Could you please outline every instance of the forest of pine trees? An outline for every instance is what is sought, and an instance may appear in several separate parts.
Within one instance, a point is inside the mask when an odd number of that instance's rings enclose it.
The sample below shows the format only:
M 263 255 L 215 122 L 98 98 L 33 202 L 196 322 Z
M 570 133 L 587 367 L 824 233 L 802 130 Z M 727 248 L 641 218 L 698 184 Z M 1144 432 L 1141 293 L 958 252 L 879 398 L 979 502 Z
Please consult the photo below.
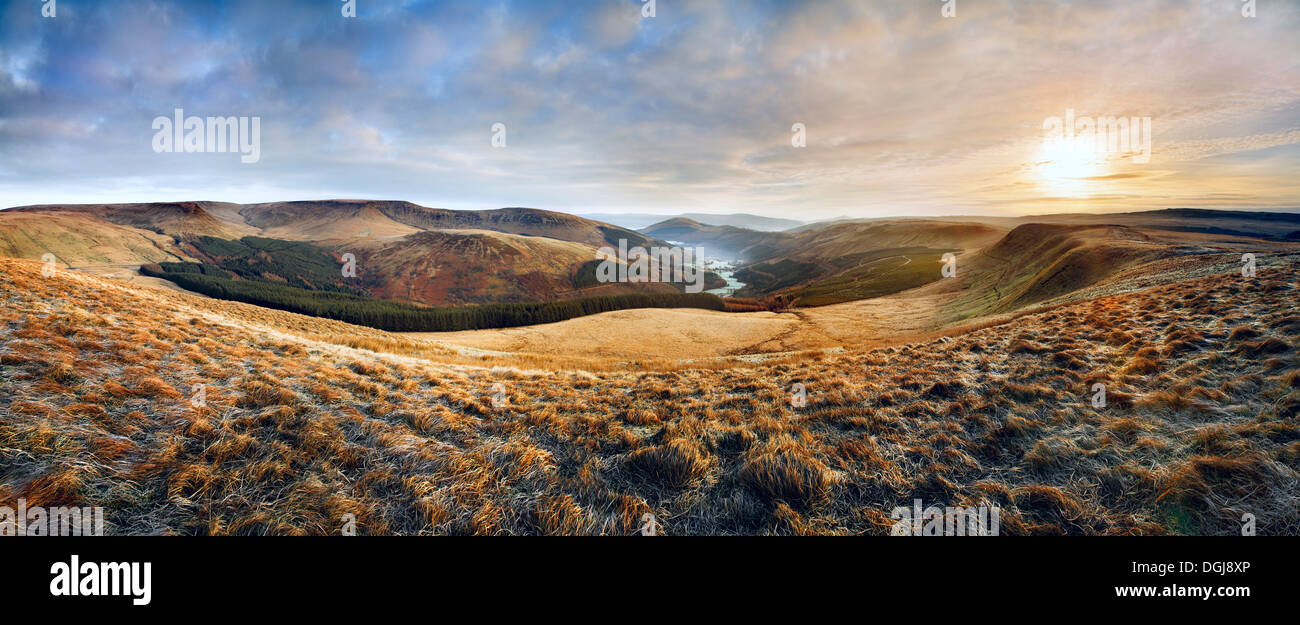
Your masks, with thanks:
M 337 320 L 389 331 L 449 331 L 511 327 L 554 322 L 597 313 L 633 308 L 699 308 L 723 311 L 724 299 L 709 293 L 633 294 L 594 297 L 548 302 L 495 304 L 454 307 L 426 307 L 344 293 L 310 290 L 267 281 L 234 279 L 232 274 L 219 268 L 195 263 L 167 263 L 141 266 L 141 274 L 167 279 L 185 289 L 216 298 L 243 302 L 281 310 Z

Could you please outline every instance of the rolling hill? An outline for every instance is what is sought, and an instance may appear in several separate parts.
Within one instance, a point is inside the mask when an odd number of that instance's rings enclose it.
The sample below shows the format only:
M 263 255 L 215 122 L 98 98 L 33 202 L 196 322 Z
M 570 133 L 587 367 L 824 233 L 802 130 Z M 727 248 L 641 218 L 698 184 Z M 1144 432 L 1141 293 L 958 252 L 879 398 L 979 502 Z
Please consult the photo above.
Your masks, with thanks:
M 912 288 L 939 279 L 939 263 L 944 254 L 981 248 L 1000 238 L 1004 230 L 983 224 L 925 220 L 890 220 L 833 224 L 794 233 L 782 233 L 781 241 L 768 247 L 758 260 L 741 267 L 736 276 L 748 285 L 737 293 L 743 296 L 775 296 L 798 305 L 815 306 L 885 295 Z
M 137 265 L 142 263 L 188 259 L 186 255 L 176 247 L 172 238 L 152 231 L 113 223 L 79 214 L 68 214 L 56 210 L 47 212 L 20 212 L 0 211 L 0 256 L 15 258 L 39 259 L 46 253 L 54 254 L 58 263 L 64 266 L 110 265 Z
M 978 286 L 964 291 L 955 305 L 958 317 L 1004 312 L 1061 297 L 1148 263 L 1197 255 L 1274 248 L 1274 242 L 1296 240 L 1300 215 L 1287 213 L 1171 209 L 1156 211 L 1091 215 L 1068 214 L 1020 217 L 895 218 L 848 220 L 810 224 L 781 233 L 765 233 L 729 227 L 709 226 L 685 219 L 666 220 L 644 230 L 656 237 L 732 252 L 741 261 L 736 277 L 747 285 L 737 295 L 802 306 L 817 306 L 887 295 L 938 281 L 941 255 L 953 252 L 961 261 L 963 284 Z
M 1098 225 L 1115 224 L 1151 229 L 1219 235 L 1272 238 L 1284 238 L 1300 231 L 1300 213 L 1290 212 L 1238 211 L 1180 208 L 1126 213 L 1094 214 L 1064 214 L 1032 217 L 1022 220 L 1046 223 Z
M 235 279 L 254 279 L 312 289 L 356 291 L 369 296 L 425 305 L 453 305 L 541 301 L 588 296 L 675 292 L 672 286 L 660 284 L 578 284 L 577 275 L 597 257 L 596 248 L 627 240 L 631 246 L 652 242 L 640 233 L 562 213 L 525 208 L 467 211 L 428 208 L 407 202 L 356 200 L 328 200 L 247 204 L 204 202 L 98 205 L 49 205 L 21 207 L 0 211 L 0 255 L 35 259 L 50 251 L 63 263 L 79 267 L 110 266 L 128 267 L 171 261 L 199 261 L 235 274 Z M 344 281 L 340 271 L 342 254 L 350 252 L 358 258 L 357 280 Z M 241 242 L 250 238 L 299 244 L 294 246 L 258 244 L 256 251 Z M 282 275 L 285 267 L 307 268 L 311 274 Z
M 93 222 L 100 221 L 166 235 L 211 236 L 229 239 L 255 233 L 254 229 L 241 222 L 227 220 L 229 208 L 236 205 L 203 202 L 167 202 L 153 203 L 90 205 L 43 205 L 16 207 L 0 211 L 0 215 L 43 215 L 61 216 L 68 219 L 85 218 Z M 218 218 L 214 215 L 224 215 L 227 219 Z
M 386 299 L 418 303 L 470 304 L 553 300 L 595 293 L 677 292 L 667 284 L 609 284 L 579 290 L 573 278 L 579 267 L 595 258 L 594 248 L 583 243 L 483 230 L 445 230 L 421 231 L 392 241 L 360 241 L 346 249 L 356 251 L 361 271 L 358 276 L 370 294 Z
M 936 219 L 962 223 L 980 223 L 1008 230 L 1020 225 L 1035 223 L 1066 225 L 1120 225 L 1137 228 L 1194 233 L 1265 238 L 1286 238 L 1300 232 L 1300 212 L 1278 212 L 1177 208 L 1132 212 L 1094 213 L 1060 213 L 1028 215 L 1015 217 L 1001 216 L 948 216 Z M 866 224 L 894 221 L 898 218 L 846 218 L 812 223 L 790 230 L 795 233 L 846 224 Z
M 106 205 L 46 205 L 0 210 L 0 254 L 36 259 L 49 250 L 64 264 L 92 270 L 194 260 L 243 279 L 433 306 L 536 302 L 599 296 L 672 293 L 673 285 L 595 282 L 596 248 L 626 240 L 632 245 L 677 241 L 704 248 L 706 255 L 738 259 L 739 301 L 752 309 L 820 306 L 881 297 L 928 285 L 953 296 L 942 315 L 953 320 L 1002 313 L 1065 297 L 1084 289 L 1104 289 L 1107 280 L 1157 261 L 1175 263 L 1186 256 L 1263 249 L 1286 240 L 1299 220 L 1294 214 L 1177 210 L 1101 215 L 1059 215 L 1028 223 L 1022 218 L 882 219 L 820 223 L 785 232 L 764 232 L 676 218 L 656 223 L 641 233 L 571 215 L 526 208 L 468 211 L 439 210 L 401 201 L 329 200 L 248 204 L 200 202 Z M 938 283 L 941 256 L 958 255 L 962 290 Z M 348 280 L 336 271 L 347 252 L 358 258 L 358 276 Z M 712 276 L 709 288 L 722 284 Z
M 362 238 L 392 238 L 427 230 L 482 230 L 548 238 L 585 244 L 594 247 L 617 243 L 619 238 L 625 238 L 635 245 L 645 240 L 644 236 L 633 231 L 563 213 L 527 208 L 506 208 L 490 210 L 462 211 L 424 207 L 409 202 L 357 200 L 329 200 L 325 201 L 301 201 L 246 205 L 238 212 L 247 223 L 261 229 L 264 236 L 317 241 L 338 241 Z
M 362 534 L 633 534 L 645 513 L 655 514 L 663 534 L 890 534 L 890 510 L 916 499 L 998 508 L 1001 534 L 1237 534 L 1245 511 L 1267 535 L 1300 533 L 1300 374 L 1296 351 L 1300 337 L 1294 253 L 1248 280 L 1231 270 L 1034 311 L 938 335 L 898 335 L 890 343 L 709 368 L 700 366 L 592 372 L 563 364 L 494 367 L 503 357 L 335 322 L 67 272 L 44 278 L 37 262 L 0 258 L 0 431 L 0 501 L 40 506 L 103 506 L 108 534 L 335 535 L 349 514 Z M 1106 386 L 1110 403 L 1098 408 L 1091 400 L 1095 383 Z M 794 384 L 806 390 L 806 406 L 791 405 Z
M 660 222 L 678 218 L 685 219 L 708 225 L 721 226 L 732 226 L 752 230 L 770 232 L 782 231 L 802 226 L 805 222 L 792 219 L 778 218 L 742 213 L 719 214 L 715 213 L 693 213 L 672 215 L 639 213 L 592 213 L 579 215 L 589 219 L 618 225 L 630 229 L 641 230 Z
M 1242 253 L 1254 253 L 1263 256 L 1295 252 L 1297 246 L 1276 240 L 1220 234 L 1105 225 L 1024 224 L 1012 230 L 996 243 L 960 258 L 958 282 L 964 287 L 950 308 L 959 318 L 1012 311 L 1030 305 L 1063 301 L 1085 294 L 1097 295 L 1130 283 L 1146 286 L 1181 274 L 1199 267 L 1241 265 Z
M 702 247 L 707 255 L 747 262 L 763 259 L 792 247 L 796 243 L 792 236 L 777 232 L 761 232 L 740 227 L 707 225 L 688 218 L 680 217 L 663 221 L 644 228 L 641 232 L 648 236 L 667 241 L 678 241 L 693 247 Z

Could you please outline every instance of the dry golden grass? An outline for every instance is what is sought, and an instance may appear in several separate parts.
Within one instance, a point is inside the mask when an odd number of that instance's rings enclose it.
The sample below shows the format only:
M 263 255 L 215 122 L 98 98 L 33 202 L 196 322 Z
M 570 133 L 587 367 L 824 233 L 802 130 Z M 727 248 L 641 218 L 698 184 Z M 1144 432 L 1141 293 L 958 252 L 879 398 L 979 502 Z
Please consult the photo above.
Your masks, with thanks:
M 761 312 L 739 314 L 695 309 L 630 309 L 577 318 L 555 323 L 515 328 L 435 333 L 409 333 L 405 335 L 478 350 L 551 356 L 597 359 L 648 359 L 671 360 L 723 356 L 740 351 L 747 346 L 764 344 L 783 334 L 788 334 L 801 324 L 799 318 L 792 314 Z M 833 344 L 801 345 L 806 349 Z
M 338 534 L 350 514 L 362 534 L 630 534 L 650 512 L 667 534 L 888 534 L 890 510 L 919 498 L 936 505 L 997 505 L 1006 534 L 1236 534 L 1244 513 L 1256 514 L 1261 534 L 1300 534 L 1300 328 L 1294 265 L 1272 267 L 1251 281 L 1225 274 L 1020 313 L 931 334 L 900 336 L 879 347 L 753 362 L 689 363 L 639 371 L 566 368 L 575 360 L 477 358 L 420 339 L 69 273 L 42 279 L 38 263 L 4 259 L 0 272 L 0 498 L 52 505 L 104 505 L 110 534 Z M 1108 407 L 1092 408 L 1092 384 L 1106 384 Z M 791 406 L 791 387 L 806 385 L 807 406 Z M 192 402 L 202 384 L 205 402 Z

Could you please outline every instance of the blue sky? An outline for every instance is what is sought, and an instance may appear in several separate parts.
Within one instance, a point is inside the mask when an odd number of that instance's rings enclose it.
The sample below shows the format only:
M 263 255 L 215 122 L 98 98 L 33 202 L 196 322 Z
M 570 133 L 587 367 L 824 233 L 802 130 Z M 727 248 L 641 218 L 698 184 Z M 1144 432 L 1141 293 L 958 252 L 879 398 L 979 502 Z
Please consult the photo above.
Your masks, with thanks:
M 1300 3 L 1257 0 L 1255 18 L 1243 17 L 1237 0 L 1034 2 L 955 0 L 956 16 L 942 17 L 943 0 L 768 2 L 657 0 L 654 18 L 645 18 L 639 0 L 460 2 L 356 0 L 358 18 L 348 20 L 332 0 L 198 2 L 119 0 L 56 0 L 57 17 L 41 17 L 41 0 L 0 1 L 0 206 L 63 202 L 113 202 L 196 199 L 248 202 L 343 197 L 401 199 L 450 208 L 528 206 L 577 212 L 746 212 L 804 219 L 838 216 L 1034 213 L 1080 210 L 1110 211 L 1179 206 L 1266 209 L 1300 208 Z M 1043 155 L 1042 121 L 1071 109 L 1082 115 L 1151 117 L 1151 162 L 1105 154 L 1062 165 Z M 260 116 L 261 160 L 245 164 L 235 154 L 155 153 L 151 121 L 179 107 L 196 116 Z M 791 146 L 792 124 L 805 123 L 808 147 Z M 493 148 L 491 127 L 505 123 L 507 147 Z

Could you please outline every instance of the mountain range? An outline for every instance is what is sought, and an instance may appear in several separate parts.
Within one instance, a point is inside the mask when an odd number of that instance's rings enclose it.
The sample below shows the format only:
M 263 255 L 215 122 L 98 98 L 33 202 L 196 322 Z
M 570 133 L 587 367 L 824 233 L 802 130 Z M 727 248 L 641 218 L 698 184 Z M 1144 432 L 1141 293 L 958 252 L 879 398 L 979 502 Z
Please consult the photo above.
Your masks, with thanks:
M 719 214 L 715 213 L 686 213 L 673 215 L 642 213 L 582 213 L 581 216 L 591 219 L 621 226 L 626 228 L 639 230 L 662 221 L 673 219 L 685 219 L 715 226 L 731 226 L 760 231 L 781 231 L 806 225 L 808 222 L 784 218 L 777 218 L 744 213 Z
M 425 207 L 404 201 L 329 200 L 240 204 L 205 201 L 134 204 L 23 206 L 0 211 L 0 256 L 36 259 L 49 252 L 64 266 L 135 266 L 164 262 L 252 264 L 248 254 L 261 259 L 267 270 L 257 276 L 270 281 L 317 283 L 321 276 L 282 275 L 285 264 L 317 264 L 316 255 L 341 264 L 343 254 L 352 254 L 358 263 L 353 287 L 368 296 L 426 305 L 454 305 L 555 300 L 595 295 L 672 291 L 666 284 L 589 284 L 580 279 L 584 265 L 596 261 L 598 247 L 648 243 L 647 237 L 634 231 L 563 213 L 519 207 L 474 211 L 459 211 Z M 250 237 L 300 243 L 297 247 L 260 245 L 255 253 L 244 247 L 217 244 Z M 295 253 L 295 263 L 280 262 L 279 253 Z
M 47 272 L 36 252 L 52 245 L 90 259 L 187 258 L 192 271 L 272 276 L 314 294 L 355 303 L 320 240 L 360 250 L 359 275 L 381 258 L 405 269 L 392 279 L 408 281 L 438 268 L 423 259 L 466 256 L 465 264 L 505 264 L 512 248 L 539 266 L 604 229 L 593 222 L 511 211 L 450 217 L 346 203 L 254 209 L 236 205 L 144 205 L 123 210 L 79 208 L 0 211 L 0 232 L 9 246 L 27 245 L 25 258 L 0 258 L 0 468 L 0 500 L 38 506 L 102 506 L 110 534 L 328 534 L 350 513 L 367 534 L 631 534 L 652 513 L 673 534 L 891 534 L 890 511 L 922 499 L 997 506 L 1002 534 L 1239 534 L 1244 513 L 1272 535 L 1300 532 L 1300 404 L 1299 243 L 1281 226 L 1240 216 L 1108 216 L 1105 223 L 982 222 L 928 219 L 840 223 L 798 233 L 763 233 L 774 254 L 742 268 L 756 289 L 798 298 L 779 309 L 750 311 L 636 307 L 505 328 L 442 332 L 394 332 L 63 269 Z M 534 218 L 575 241 L 484 228 L 528 230 Z M 1204 228 L 1272 228 L 1281 237 L 1207 233 Z M 708 228 L 699 236 L 735 238 L 744 233 Z M 419 284 L 403 297 L 434 297 Z
M 743 283 L 732 304 L 755 309 L 822 305 L 870 298 L 915 288 L 938 280 L 937 264 L 949 253 L 961 259 L 961 265 L 1001 286 L 969 290 L 961 297 L 971 315 L 1023 305 L 1086 286 L 1133 264 L 1196 253 L 1242 237 L 1291 242 L 1300 238 L 1299 214 L 1178 209 L 1097 215 L 1073 214 L 1034 216 L 852 219 L 815 223 L 778 231 L 706 223 L 684 216 L 659 221 L 638 231 L 566 213 L 520 207 L 465 211 L 424 207 L 410 202 L 344 199 L 240 204 L 201 201 L 127 204 L 23 206 L 0 211 L 0 256 L 36 259 L 52 253 L 60 265 L 95 271 L 106 267 L 164 277 L 180 272 L 208 274 L 209 279 L 247 280 L 422 306 L 456 306 L 538 302 L 637 294 L 668 295 L 682 291 L 681 284 L 598 282 L 594 276 L 600 247 L 683 244 L 702 248 L 705 255 L 734 261 L 734 278 Z M 787 223 L 751 215 L 697 216 L 772 227 Z M 355 260 L 355 277 L 350 279 L 337 270 L 347 257 Z M 721 287 L 721 279 L 710 274 L 708 288 Z

